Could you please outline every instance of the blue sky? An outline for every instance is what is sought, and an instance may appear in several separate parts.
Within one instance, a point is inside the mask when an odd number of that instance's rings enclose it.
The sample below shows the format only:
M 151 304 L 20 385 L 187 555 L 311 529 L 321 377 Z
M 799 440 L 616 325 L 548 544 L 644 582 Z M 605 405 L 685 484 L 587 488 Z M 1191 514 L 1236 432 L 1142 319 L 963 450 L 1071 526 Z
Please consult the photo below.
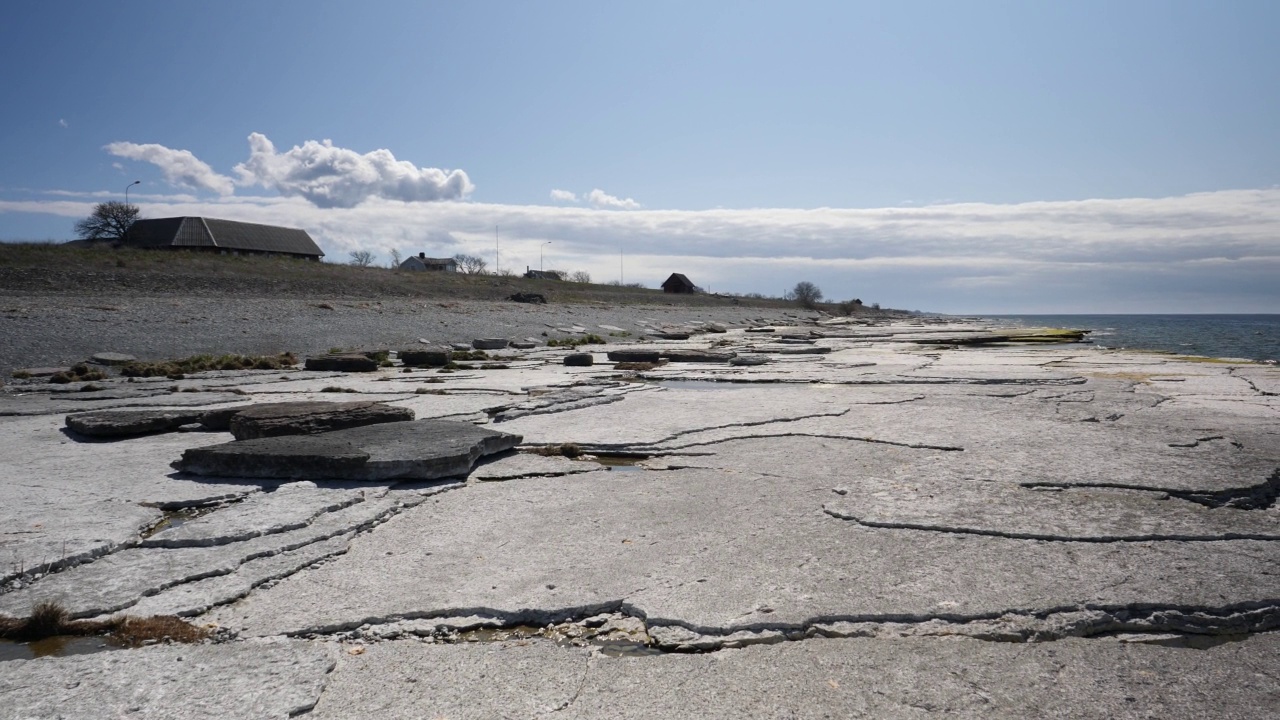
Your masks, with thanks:
M 126 184 L 147 217 L 198 214 L 305 227 L 337 262 L 352 250 L 492 254 L 496 225 L 502 265 L 523 270 L 545 245 L 547 265 L 615 280 L 621 251 L 627 280 L 656 284 L 675 270 L 716 291 L 778 293 L 800 280 L 814 280 L 830 297 L 949 312 L 1280 312 L 1280 4 L 1268 2 L 539 3 L 169 2 L 24 2 L 7 10 L 0 36 L 5 111 L 0 120 L 0 239 L 70 239 L 72 224 L 101 199 L 120 199 Z

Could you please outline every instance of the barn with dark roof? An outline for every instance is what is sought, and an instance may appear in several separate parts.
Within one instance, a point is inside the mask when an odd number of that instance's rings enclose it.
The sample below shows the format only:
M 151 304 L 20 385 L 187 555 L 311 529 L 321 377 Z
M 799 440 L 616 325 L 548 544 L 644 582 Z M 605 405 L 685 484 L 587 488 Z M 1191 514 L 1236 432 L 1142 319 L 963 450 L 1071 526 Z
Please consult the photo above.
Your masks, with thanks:
M 664 292 L 669 293 L 694 293 L 698 292 L 698 288 L 683 274 L 679 273 L 673 273 L 661 286 Z
M 325 255 L 305 230 L 203 217 L 171 217 L 136 221 L 128 231 L 123 245 L 130 247 L 183 249 L 238 254 L 283 255 L 318 260 Z

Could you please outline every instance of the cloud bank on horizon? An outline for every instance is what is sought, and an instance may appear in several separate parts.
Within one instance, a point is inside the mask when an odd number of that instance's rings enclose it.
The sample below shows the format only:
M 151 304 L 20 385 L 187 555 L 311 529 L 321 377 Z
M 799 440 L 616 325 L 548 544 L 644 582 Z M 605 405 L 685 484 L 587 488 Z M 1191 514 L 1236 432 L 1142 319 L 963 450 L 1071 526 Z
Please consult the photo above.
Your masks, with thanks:
M 416 202 L 463 199 L 475 189 L 465 171 L 421 167 L 395 158 L 389 150 L 379 149 L 363 154 L 353 150 L 334 146 L 330 140 L 310 140 L 281 154 L 266 135 L 254 132 L 249 135 L 250 156 L 246 161 L 235 166 L 236 179 L 220 174 L 189 151 L 172 149 L 159 144 L 111 143 L 104 148 L 109 154 L 152 164 L 160 169 L 166 181 L 178 187 L 210 191 L 226 196 L 234 194 L 235 188 L 260 186 L 286 197 L 301 197 L 319 208 L 352 208 L 371 198 Z
M 816 282 L 832 297 L 859 296 L 865 300 L 941 311 L 1144 312 L 1205 311 L 1207 302 L 1234 312 L 1274 312 L 1280 304 L 1280 188 L 1220 191 L 1161 198 L 1096 199 L 1009 204 L 957 203 L 906 207 L 860 208 L 663 210 L 595 189 L 583 194 L 556 188 L 549 195 L 557 205 L 521 205 L 447 201 L 467 199 L 474 188 L 465 172 L 414 166 L 384 150 L 362 153 L 311 140 L 280 153 L 265 135 L 253 133 L 249 158 L 233 168 L 234 177 L 221 174 L 189 152 L 154 144 L 112 143 L 105 148 L 112 156 L 154 164 L 173 187 L 216 193 L 205 199 L 186 193 L 135 194 L 146 216 L 202 215 L 306 228 L 335 261 L 355 250 L 479 254 L 508 269 L 533 263 L 545 249 L 549 267 L 588 270 L 598 280 L 615 278 L 656 284 L 673 271 L 692 273 L 711 290 L 777 294 L 802 278 Z M 51 191 L 52 200 L 0 201 L 0 211 L 84 217 L 100 194 Z M 237 193 L 256 186 L 277 192 L 275 196 Z M 494 258 L 495 229 L 501 228 L 499 256 Z

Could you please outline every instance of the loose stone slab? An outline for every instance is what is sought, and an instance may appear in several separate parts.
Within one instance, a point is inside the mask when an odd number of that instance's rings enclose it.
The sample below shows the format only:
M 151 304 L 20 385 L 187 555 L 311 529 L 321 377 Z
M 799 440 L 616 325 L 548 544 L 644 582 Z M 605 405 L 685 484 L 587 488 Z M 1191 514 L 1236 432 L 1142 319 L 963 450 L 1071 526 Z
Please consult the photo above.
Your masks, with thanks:
M 92 355 L 90 359 L 91 362 L 98 364 L 115 366 L 128 364 L 137 360 L 135 356 L 127 354 L 111 352 L 103 352 Z
M 233 414 L 229 421 L 229 429 L 237 440 L 290 435 L 308 435 L 382 423 L 410 421 L 416 418 L 413 410 L 370 401 L 349 402 L 301 402 L 271 403 L 249 406 Z
M 269 640 L 230 644 L 168 645 L 64 657 L 5 662 L 0 677 L 0 708 L 5 717 L 32 719 L 111 717 L 176 718 L 223 720 L 230 718 L 288 718 L 305 712 L 315 706 L 335 664 L 333 654 L 322 645 L 298 641 Z
M 401 350 L 398 355 L 405 366 L 415 366 L 436 367 L 443 366 L 449 363 L 452 357 L 452 351 L 447 348 L 427 349 Z
M 676 363 L 726 363 L 736 357 L 736 352 L 727 352 L 707 350 L 687 349 L 671 349 L 660 351 L 660 357 Z
M 181 426 L 201 422 L 205 411 L 177 410 L 119 410 L 91 412 L 68 415 L 65 421 L 67 428 L 79 434 L 90 437 L 127 437 L 175 430 Z
M 610 361 L 617 362 L 640 362 L 657 363 L 661 358 L 661 353 L 656 350 L 628 349 L 621 349 L 608 352 L 607 356 Z
M 343 354 L 341 355 L 327 355 L 307 358 L 305 365 L 305 370 L 318 371 L 365 372 L 372 372 L 378 370 L 378 362 L 362 354 Z
M 563 362 L 564 366 L 579 367 L 589 367 L 593 365 L 594 357 L 591 353 L 572 353 L 564 357 Z
M 476 349 L 484 350 L 499 349 L 507 348 L 509 341 L 504 338 L 481 338 L 472 341 L 472 346 Z
M 267 437 L 187 450 L 175 467 L 186 472 L 209 476 L 316 480 L 325 479 L 371 481 L 395 479 L 435 479 L 465 474 L 479 457 L 508 450 L 520 444 L 522 436 L 488 430 L 468 423 L 439 420 L 424 420 L 365 426 L 315 435 Z

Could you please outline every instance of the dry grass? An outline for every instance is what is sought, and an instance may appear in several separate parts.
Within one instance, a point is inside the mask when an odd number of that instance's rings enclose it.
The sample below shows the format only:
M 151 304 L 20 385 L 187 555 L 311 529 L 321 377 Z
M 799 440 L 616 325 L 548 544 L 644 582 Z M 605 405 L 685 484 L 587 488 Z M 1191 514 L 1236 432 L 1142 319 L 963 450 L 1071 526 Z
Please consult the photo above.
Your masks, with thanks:
M 217 356 L 208 354 L 191 356 L 183 359 L 155 362 L 134 362 L 124 365 L 121 369 L 121 374 L 127 377 L 165 377 L 173 379 L 181 379 L 189 373 L 213 370 L 277 370 L 292 367 L 298 363 L 297 357 L 291 351 L 274 356 L 254 356 L 230 354 Z
M 64 384 L 75 382 L 103 380 L 107 378 L 106 373 L 101 370 L 91 367 L 84 363 L 78 363 L 70 368 L 69 371 L 55 373 L 49 377 L 49 383 Z
M 209 631 L 192 625 L 175 616 L 154 616 L 147 618 L 124 616 L 101 621 L 71 619 L 68 612 L 57 603 L 45 601 L 34 606 L 30 617 L 19 619 L 0 616 L 0 639 L 22 642 L 28 642 L 55 636 L 78 636 L 107 635 L 118 643 L 127 647 L 136 647 L 152 642 L 171 642 L 194 643 L 209 637 Z

